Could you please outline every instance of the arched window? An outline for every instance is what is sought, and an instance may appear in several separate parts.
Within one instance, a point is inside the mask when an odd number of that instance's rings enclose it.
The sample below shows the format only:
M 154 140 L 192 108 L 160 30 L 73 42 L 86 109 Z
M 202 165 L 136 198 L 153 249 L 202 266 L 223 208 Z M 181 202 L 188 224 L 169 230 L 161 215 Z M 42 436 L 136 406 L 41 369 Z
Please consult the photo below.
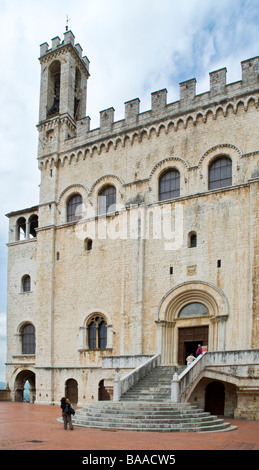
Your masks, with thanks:
M 85 250 L 87 251 L 91 251 L 93 246 L 93 240 L 91 238 L 87 238 L 84 240 Z
M 82 217 L 82 197 L 80 194 L 76 194 L 71 197 L 68 201 L 67 206 L 67 222 L 70 222 L 80 220 Z
M 98 212 L 100 214 L 105 214 L 110 212 L 114 212 L 116 209 L 116 189 L 114 186 L 110 185 L 105 187 L 105 188 L 101 190 L 98 196 L 98 207 L 99 205 Z
M 99 315 L 95 315 L 95 316 L 91 318 L 88 324 L 88 345 L 89 349 L 105 349 L 107 344 L 107 325 L 103 317 Z
M 81 116 L 81 112 L 80 108 L 81 102 L 80 103 L 81 93 L 81 74 L 78 68 L 76 66 L 75 81 L 75 85 L 74 94 L 75 92 L 74 99 L 74 119 L 78 120 Z
M 22 282 L 22 292 L 30 292 L 31 290 L 31 279 L 29 275 L 25 275 L 24 277 L 23 275 Z
M 171 169 L 163 173 L 159 180 L 159 199 L 160 201 L 174 198 L 180 196 L 180 174 L 178 170 L 174 169 Z
M 197 236 L 196 232 L 190 232 L 188 235 L 188 246 L 189 248 L 193 248 L 197 246 Z
M 35 329 L 33 325 L 31 324 L 27 324 L 23 329 L 21 335 L 22 333 L 22 354 L 35 354 Z
M 37 234 L 36 235 L 36 230 L 38 227 L 38 216 L 35 214 L 34 214 L 30 217 L 29 222 L 29 234 L 30 238 L 35 238 Z
M 48 85 L 48 105 L 47 116 L 49 116 L 59 112 L 60 96 L 60 81 L 61 69 L 61 65 L 59 61 L 55 60 L 50 66 L 49 68 Z
M 26 219 L 24 217 L 20 217 L 17 221 L 16 226 L 17 231 L 17 235 L 16 237 L 18 241 L 21 240 L 25 240 L 26 236 Z
M 209 315 L 209 312 L 207 307 L 203 304 L 198 302 L 196 302 L 188 304 L 182 308 L 179 314 L 179 318 L 194 317 Z
M 228 157 L 220 157 L 213 161 L 209 168 L 209 189 L 215 189 L 224 187 L 232 185 L 232 160 Z

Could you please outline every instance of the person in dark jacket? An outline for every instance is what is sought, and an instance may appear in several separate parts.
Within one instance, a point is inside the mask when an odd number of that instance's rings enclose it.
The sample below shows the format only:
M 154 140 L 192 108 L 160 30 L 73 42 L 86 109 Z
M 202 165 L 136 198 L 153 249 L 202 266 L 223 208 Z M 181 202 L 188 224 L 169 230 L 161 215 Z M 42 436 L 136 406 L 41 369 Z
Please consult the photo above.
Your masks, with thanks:
M 72 419 L 72 415 L 70 411 L 71 407 L 71 405 L 68 398 L 62 397 L 61 402 L 62 415 L 64 424 L 64 428 L 66 431 L 68 423 L 70 430 L 73 430 Z

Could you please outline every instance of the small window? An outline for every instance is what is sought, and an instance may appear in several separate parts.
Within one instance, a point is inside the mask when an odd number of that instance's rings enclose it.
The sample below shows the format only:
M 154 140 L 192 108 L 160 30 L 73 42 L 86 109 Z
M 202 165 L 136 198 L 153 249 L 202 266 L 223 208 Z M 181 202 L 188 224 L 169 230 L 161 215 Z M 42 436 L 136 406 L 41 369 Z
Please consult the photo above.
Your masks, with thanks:
M 29 220 L 29 234 L 30 238 L 35 238 L 37 235 L 36 230 L 38 227 L 38 216 L 35 214 L 31 216 Z
M 22 292 L 30 292 L 31 290 L 31 279 L 29 275 L 25 275 L 22 279 Z
M 228 157 L 221 157 L 219 158 L 218 158 L 210 165 L 209 170 L 209 189 L 215 189 L 224 187 L 232 185 L 232 162 L 230 158 Z
M 85 242 L 85 250 L 87 251 L 91 251 L 92 249 L 93 244 L 93 240 L 89 238 L 86 238 L 84 244 Z
M 88 325 L 88 343 L 89 349 L 105 349 L 107 344 L 107 325 L 103 317 L 99 315 L 95 315 L 97 316 L 92 317 Z
M 80 194 L 76 194 L 71 197 L 68 201 L 67 206 L 67 222 L 70 222 L 80 220 L 82 217 L 82 197 Z
M 197 246 L 197 236 L 196 232 L 190 232 L 188 235 L 188 246 L 189 248 L 193 248 Z
M 107 186 L 102 190 L 101 190 L 98 196 L 98 201 L 99 211 L 98 209 L 99 214 L 106 214 L 110 212 L 115 212 L 116 208 L 116 189 L 114 186 L 111 185 Z
M 164 174 L 160 177 L 159 184 L 159 199 L 160 201 L 174 198 L 180 196 L 180 174 L 178 170 L 172 169 L 162 173 Z
M 207 308 L 204 304 L 197 302 L 196 303 L 192 303 L 187 305 L 182 308 L 179 314 L 179 318 L 193 317 L 204 316 L 209 314 L 209 312 Z
M 22 333 L 22 354 L 35 354 L 35 329 L 33 325 L 32 324 L 28 324 L 23 328 Z
M 23 240 L 25 240 L 26 236 L 26 219 L 24 217 L 20 217 L 17 221 L 16 227 L 17 229 L 17 239 L 18 241 Z

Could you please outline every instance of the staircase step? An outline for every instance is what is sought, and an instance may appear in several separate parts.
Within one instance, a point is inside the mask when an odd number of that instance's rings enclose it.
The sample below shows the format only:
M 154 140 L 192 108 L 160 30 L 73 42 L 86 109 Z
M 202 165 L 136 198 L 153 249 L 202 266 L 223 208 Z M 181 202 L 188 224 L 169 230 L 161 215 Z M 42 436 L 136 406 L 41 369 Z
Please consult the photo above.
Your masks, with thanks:
M 198 408 L 189 403 L 173 403 L 170 401 L 171 389 L 171 382 L 173 375 L 176 371 L 176 367 L 159 366 L 153 370 L 150 374 L 143 378 L 124 395 L 119 402 L 104 401 L 88 405 L 81 409 L 77 410 L 75 416 L 72 417 L 74 425 L 83 426 L 93 428 L 127 430 L 165 432 L 210 432 L 231 430 L 234 428 L 222 419 Z M 177 370 L 178 374 L 182 371 Z

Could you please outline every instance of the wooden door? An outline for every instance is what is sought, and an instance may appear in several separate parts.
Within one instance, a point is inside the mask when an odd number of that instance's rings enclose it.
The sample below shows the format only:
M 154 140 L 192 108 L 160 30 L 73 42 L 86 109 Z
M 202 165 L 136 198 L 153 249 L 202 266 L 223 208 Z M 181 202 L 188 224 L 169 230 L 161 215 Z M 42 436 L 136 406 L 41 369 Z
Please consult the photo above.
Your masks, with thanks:
M 214 381 L 207 385 L 205 395 L 205 411 L 207 411 L 215 415 L 224 415 L 225 395 L 225 389 L 224 385 L 220 382 L 216 381 Z
M 187 355 L 190 351 L 190 344 L 192 347 L 194 355 L 199 344 L 208 346 L 208 342 L 209 326 L 201 326 L 199 327 L 195 327 L 179 328 L 178 333 L 178 365 L 186 365 L 186 359 Z
M 76 380 L 74 379 L 68 379 L 66 383 L 66 397 L 71 401 L 69 402 L 75 405 L 76 405 L 78 401 L 78 385 Z

